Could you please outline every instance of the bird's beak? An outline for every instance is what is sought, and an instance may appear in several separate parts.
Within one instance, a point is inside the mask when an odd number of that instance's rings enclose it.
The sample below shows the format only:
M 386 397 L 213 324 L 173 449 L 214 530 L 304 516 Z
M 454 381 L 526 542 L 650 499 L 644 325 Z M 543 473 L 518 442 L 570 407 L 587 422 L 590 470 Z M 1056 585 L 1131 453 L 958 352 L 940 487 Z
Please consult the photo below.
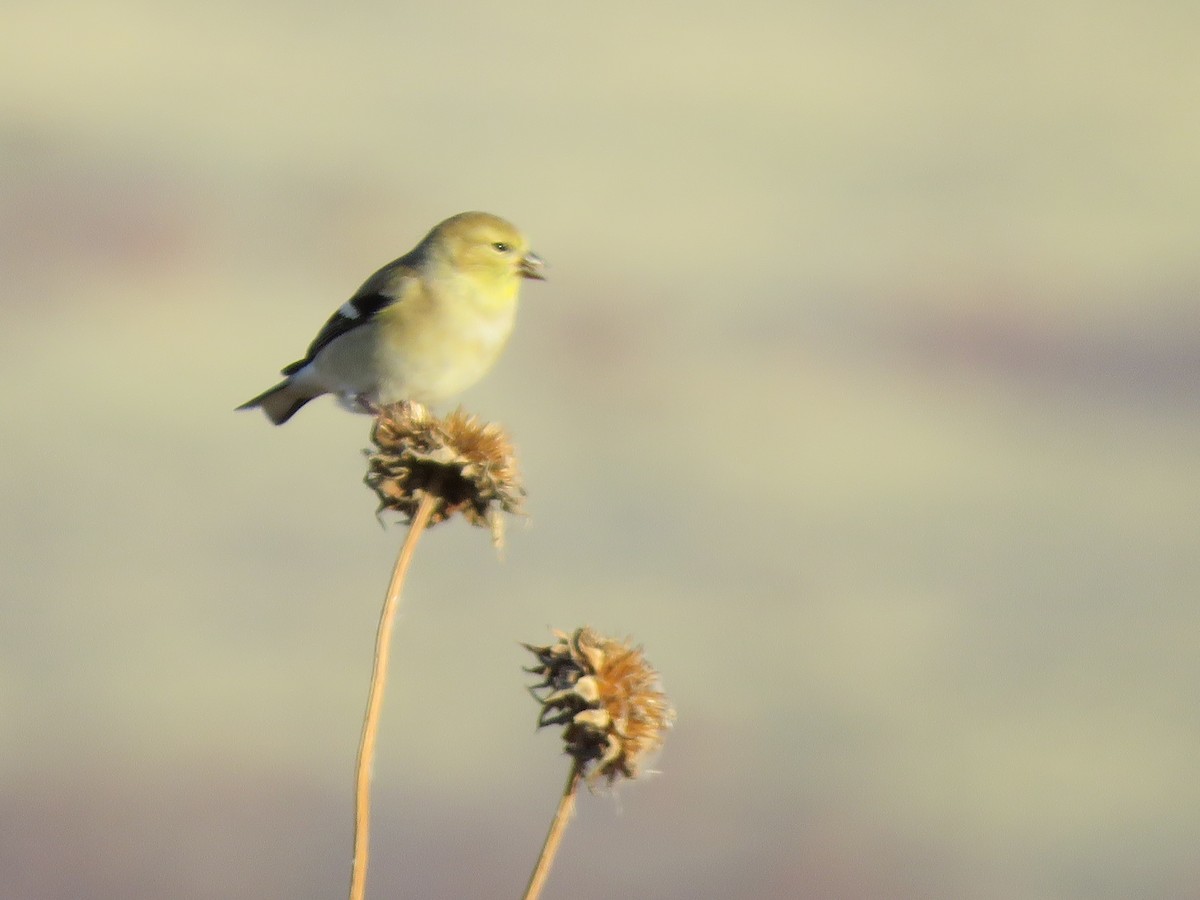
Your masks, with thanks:
M 544 273 L 545 265 L 544 261 L 534 253 L 528 252 L 521 260 L 519 266 L 519 272 L 522 277 L 539 280 L 545 280 L 546 277 Z

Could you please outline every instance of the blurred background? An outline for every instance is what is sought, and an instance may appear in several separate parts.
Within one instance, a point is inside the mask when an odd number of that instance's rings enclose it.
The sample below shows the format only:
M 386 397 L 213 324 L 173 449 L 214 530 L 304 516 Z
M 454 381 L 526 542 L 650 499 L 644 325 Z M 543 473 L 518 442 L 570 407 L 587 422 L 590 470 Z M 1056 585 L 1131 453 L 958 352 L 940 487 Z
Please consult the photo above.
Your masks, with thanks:
M 0 33 L 0 371 L 4 384 L 0 452 L 0 895 L 4 898 L 323 898 L 345 896 L 350 858 L 352 772 L 378 611 L 403 529 L 379 526 L 362 479 L 369 422 L 320 400 L 282 429 L 232 407 L 267 387 L 365 277 L 455 211 L 484 208 L 518 222 L 551 265 L 549 282 L 526 285 L 516 335 L 499 366 L 463 403 L 513 433 L 528 487 L 530 523 L 511 522 L 504 559 L 460 520 L 424 538 L 406 591 L 376 770 L 371 895 L 430 898 L 519 897 L 567 772 L 557 734 L 536 734 L 520 644 L 585 624 L 643 643 L 680 715 L 651 776 L 580 802 L 546 898 L 1200 898 L 1200 551 L 1200 116 L 1195 2 L 835 2 L 362 4 L 8 0 Z

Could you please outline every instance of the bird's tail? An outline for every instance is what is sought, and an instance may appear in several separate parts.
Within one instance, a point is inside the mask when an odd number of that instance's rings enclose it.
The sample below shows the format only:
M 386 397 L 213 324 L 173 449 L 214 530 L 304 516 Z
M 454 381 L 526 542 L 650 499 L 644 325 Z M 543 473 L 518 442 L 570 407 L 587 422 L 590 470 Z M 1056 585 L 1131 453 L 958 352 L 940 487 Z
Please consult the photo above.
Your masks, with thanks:
M 303 406 L 322 392 L 311 393 L 295 383 L 294 379 L 287 379 L 238 407 L 238 410 L 261 408 L 265 415 L 277 426 L 286 422 Z

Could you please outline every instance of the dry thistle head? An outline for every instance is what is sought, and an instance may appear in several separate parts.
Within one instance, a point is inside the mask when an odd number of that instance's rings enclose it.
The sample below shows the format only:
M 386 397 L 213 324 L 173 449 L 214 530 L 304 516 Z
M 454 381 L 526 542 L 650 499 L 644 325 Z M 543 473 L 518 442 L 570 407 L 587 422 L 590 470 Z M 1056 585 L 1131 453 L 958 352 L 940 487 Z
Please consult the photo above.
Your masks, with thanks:
M 556 631 L 557 642 L 547 646 L 523 645 L 538 658 L 538 665 L 525 670 L 544 679 L 529 689 L 542 706 L 537 726 L 564 725 L 565 752 L 574 759 L 579 770 L 593 783 L 602 776 L 611 784 L 619 777 L 636 778 L 646 757 L 660 747 L 676 713 L 659 687 L 659 675 L 645 658 L 640 647 L 604 637 L 586 626 L 569 635 Z
M 364 481 L 380 497 L 379 513 L 391 508 L 412 521 L 423 493 L 430 492 L 438 497 L 429 525 L 444 521 L 458 511 L 473 525 L 490 527 L 495 545 L 503 545 L 503 523 L 500 512 L 519 513 L 524 493 L 517 473 L 514 449 L 507 436 L 497 425 L 484 423 L 458 408 L 443 419 L 434 416 L 419 404 L 400 403 L 381 408 L 370 437 L 378 450 L 368 453 L 368 471 Z

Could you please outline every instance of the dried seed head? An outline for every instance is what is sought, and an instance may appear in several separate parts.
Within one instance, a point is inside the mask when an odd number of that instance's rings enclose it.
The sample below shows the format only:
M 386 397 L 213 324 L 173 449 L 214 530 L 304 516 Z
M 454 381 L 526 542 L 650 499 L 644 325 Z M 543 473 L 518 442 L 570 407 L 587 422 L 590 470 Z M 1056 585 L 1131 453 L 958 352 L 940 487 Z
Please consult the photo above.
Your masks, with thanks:
M 470 524 L 490 527 L 495 545 L 503 544 L 503 522 L 500 512 L 519 513 L 524 493 L 517 474 L 514 450 L 506 434 L 496 425 L 484 423 L 459 409 L 440 420 L 418 404 L 401 403 L 381 408 L 370 437 L 378 450 L 368 453 L 368 471 L 364 481 L 380 498 L 379 512 L 395 509 L 411 521 L 423 493 L 432 492 L 439 498 L 430 521 L 430 527 L 460 511 Z
M 556 631 L 557 642 L 547 646 L 523 645 L 536 656 L 539 664 L 526 670 L 544 679 L 529 689 L 541 705 L 538 726 L 564 725 L 565 752 L 574 758 L 580 771 L 592 782 L 604 776 L 610 784 L 619 777 L 636 778 L 646 757 L 659 748 L 676 714 L 659 687 L 659 675 L 645 659 L 640 647 L 603 637 L 586 626 L 569 635 Z

